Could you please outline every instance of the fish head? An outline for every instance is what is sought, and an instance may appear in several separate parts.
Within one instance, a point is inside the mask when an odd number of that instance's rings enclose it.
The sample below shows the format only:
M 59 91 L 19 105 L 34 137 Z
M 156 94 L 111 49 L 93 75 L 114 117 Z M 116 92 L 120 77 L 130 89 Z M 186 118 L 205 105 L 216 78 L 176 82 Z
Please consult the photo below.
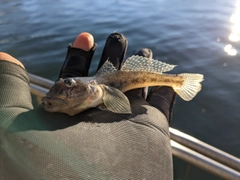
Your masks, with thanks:
M 65 113 L 71 116 L 72 116 L 92 107 L 94 107 L 102 103 L 102 99 L 103 93 L 101 87 L 94 81 L 84 81 L 80 79 L 74 78 L 70 78 L 62 79 L 60 78 L 53 86 L 46 95 L 46 96 L 42 98 L 43 106 L 44 109 L 49 112 L 60 112 Z

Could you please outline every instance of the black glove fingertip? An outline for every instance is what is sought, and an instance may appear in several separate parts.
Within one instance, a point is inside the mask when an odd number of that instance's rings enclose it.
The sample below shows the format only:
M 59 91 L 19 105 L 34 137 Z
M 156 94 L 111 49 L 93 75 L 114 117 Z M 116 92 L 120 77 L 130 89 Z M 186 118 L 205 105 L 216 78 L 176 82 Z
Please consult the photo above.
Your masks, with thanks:
M 120 69 L 121 66 L 125 57 L 126 52 L 128 44 L 127 38 L 122 34 L 118 33 L 115 32 L 115 33 L 110 34 L 107 39 L 105 45 L 100 61 L 98 67 L 99 70 L 103 64 L 104 64 L 106 60 L 108 60 L 118 69 Z

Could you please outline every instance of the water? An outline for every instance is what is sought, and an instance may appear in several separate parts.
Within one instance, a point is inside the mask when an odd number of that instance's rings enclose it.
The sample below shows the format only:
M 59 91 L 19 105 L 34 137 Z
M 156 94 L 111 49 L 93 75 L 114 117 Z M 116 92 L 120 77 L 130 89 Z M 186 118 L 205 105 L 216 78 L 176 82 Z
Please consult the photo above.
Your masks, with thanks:
M 150 1 L 142 0 L 135 2 L 126 0 L 102 1 L 78 1 L 50 0 L 26 0 L 0 0 L 0 51 L 4 51 L 9 53 L 20 60 L 29 72 L 41 76 L 54 80 L 56 79 L 65 56 L 67 44 L 72 43 L 79 32 L 87 31 L 93 34 L 98 45 L 90 71 L 92 75 L 95 71 L 107 36 L 114 31 L 121 32 L 128 38 L 129 46 L 128 57 L 136 48 L 147 47 L 153 50 L 155 59 L 178 65 L 173 73 L 188 72 L 196 72 L 204 74 L 205 78 L 202 91 L 191 102 L 184 102 L 178 97 L 171 126 L 191 135 L 235 156 L 240 157 L 240 120 L 239 109 L 240 93 L 239 89 L 240 81 L 240 42 L 240 5 L 240 1 L 216 0 L 211 1 L 203 0 L 171 0 L 154 0 Z M 192 167 L 187 175 L 186 172 L 187 166 L 182 162 L 175 160 L 175 179 L 189 179 L 193 178 L 219 179 Z

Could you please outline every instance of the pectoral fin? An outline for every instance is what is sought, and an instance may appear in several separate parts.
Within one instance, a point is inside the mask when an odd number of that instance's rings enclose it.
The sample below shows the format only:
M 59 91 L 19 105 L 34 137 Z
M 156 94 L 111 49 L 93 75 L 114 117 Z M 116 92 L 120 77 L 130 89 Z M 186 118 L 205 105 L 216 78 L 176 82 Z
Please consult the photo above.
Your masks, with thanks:
M 132 113 L 130 104 L 128 98 L 119 90 L 115 88 L 102 85 L 103 91 L 104 92 L 103 99 L 103 104 L 98 106 L 99 109 L 112 111 L 113 112 L 115 113 L 130 114 Z

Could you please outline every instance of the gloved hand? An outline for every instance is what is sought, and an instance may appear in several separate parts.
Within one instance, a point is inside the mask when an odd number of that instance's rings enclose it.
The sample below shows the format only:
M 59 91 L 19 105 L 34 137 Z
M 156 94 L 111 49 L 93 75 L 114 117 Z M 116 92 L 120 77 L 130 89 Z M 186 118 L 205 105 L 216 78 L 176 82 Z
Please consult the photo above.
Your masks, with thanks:
M 96 108 L 92 108 L 74 116 L 70 116 L 60 113 L 50 113 L 46 112 L 40 107 L 34 110 L 24 112 L 20 113 L 12 122 L 5 131 L 5 135 L 1 137 L 2 145 L 1 149 L 3 156 L 1 161 L 4 166 L 0 168 L 7 178 L 13 174 L 20 179 L 112 179 L 172 179 L 172 156 L 168 126 L 175 98 L 175 93 L 170 87 L 153 87 L 146 99 L 146 89 L 137 89 L 129 91 L 125 93 L 131 103 L 132 115 L 115 114 L 108 111 L 103 111 Z M 82 35 L 78 37 L 73 45 L 69 47 L 67 56 L 60 73 L 59 77 L 63 78 L 75 76 L 86 76 L 96 45 L 93 45 L 93 40 L 90 34 L 84 39 Z M 113 33 L 107 39 L 98 68 L 108 59 L 119 69 L 123 62 L 127 47 L 127 39 L 121 34 L 117 33 Z M 144 48 L 134 53 L 151 58 L 152 54 L 151 50 Z M 79 49 L 79 40 L 80 40 L 87 41 L 80 45 L 81 49 Z
M 69 46 L 68 53 L 65 61 L 60 73 L 59 78 L 78 77 L 87 76 L 90 65 L 96 46 L 96 44 L 93 44 L 93 38 L 90 34 L 86 33 L 80 34 L 75 43 L 71 46 Z M 172 109 L 175 98 L 175 94 L 172 88 L 164 87 L 160 88 L 155 86 L 147 98 L 147 88 L 143 89 L 134 90 L 127 93 L 130 97 L 132 95 L 136 96 L 137 94 L 144 99 L 148 98 L 147 101 L 150 105 L 151 104 L 156 107 L 167 117 L 168 121 L 171 119 Z M 122 34 L 114 33 L 109 36 L 107 41 L 99 64 L 98 69 L 102 66 L 107 59 L 112 62 L 117 69 L 120 69 L 124 59 L 127 47 L 127 40 Z M 152 50 L 145 48 L 139 50 L 134 53 L 136 55 L 144 56 L 152 59 Z M 78 41 L 79 47 L 83 46 L 87 44 L 89 51 L 85 51 L 81 49 L 75 47 Z M 85 44 L 80 42 L 85 38 L 86 35 L 90 40 L 86 40 Z

